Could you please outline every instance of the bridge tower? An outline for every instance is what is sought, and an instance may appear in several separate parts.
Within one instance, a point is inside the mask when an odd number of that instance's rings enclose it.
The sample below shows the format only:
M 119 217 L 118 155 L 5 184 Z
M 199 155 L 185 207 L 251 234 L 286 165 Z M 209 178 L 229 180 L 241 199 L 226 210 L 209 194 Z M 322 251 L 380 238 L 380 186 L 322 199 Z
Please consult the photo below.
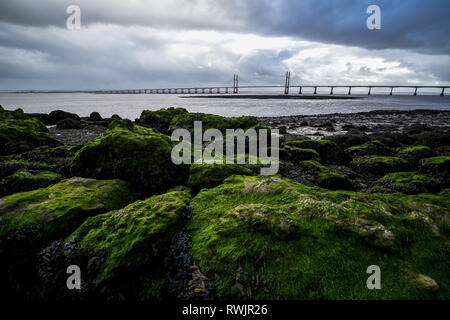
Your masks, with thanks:
M 290 71 L 288 71 L 286 72 L 285 85 L 285 89 L 284 93 L 287 94 L 289 94 L 290 78 Z

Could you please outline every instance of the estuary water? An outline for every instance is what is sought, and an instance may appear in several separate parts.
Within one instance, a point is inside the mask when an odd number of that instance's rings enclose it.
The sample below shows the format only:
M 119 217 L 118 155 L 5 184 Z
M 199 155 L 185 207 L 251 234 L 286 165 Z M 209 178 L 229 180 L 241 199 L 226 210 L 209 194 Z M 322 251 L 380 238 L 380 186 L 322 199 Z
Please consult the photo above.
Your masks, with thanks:
M 215 98 L 185 98 L 193 95 L 169 94 L 101 94 L 79 93 L 0 93 L 0 105 L 9 110 L 21 108 L 28 113 L 48 113 L 57 109 L 75 113 L 81 116 L 88 116 L 92 111 L 97 111 L 104 117 L 109 117 L 114 114 L 133 120 L 139 116 L 143 110 L 156 110 L 169 107 L 182 107 L 191 112 L 199 112 L 210 113 L 225 116 L 235 116 L 248 115 L 269 117 L 274 116 L 305 115 L 336 113 L 351 113 L 375 110 L 387 110 L 391 109 L 406 110 L 423 109 L 450 110 L 450 96 L 428 95 L 413 96 L 409 95 L 395 95 L 391 96 L 378 94 L 369 96 L 361 94 L 361 99 L 318 100 L 310 99 L 299 100 L 291 99 L 237 99 Z

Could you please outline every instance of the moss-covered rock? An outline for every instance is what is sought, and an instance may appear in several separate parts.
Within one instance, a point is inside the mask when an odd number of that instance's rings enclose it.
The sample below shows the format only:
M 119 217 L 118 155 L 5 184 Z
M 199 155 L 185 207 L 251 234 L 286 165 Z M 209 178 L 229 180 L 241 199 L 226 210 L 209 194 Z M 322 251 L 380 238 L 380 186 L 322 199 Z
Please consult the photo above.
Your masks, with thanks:
M 259 122 L 256 117 L 251 116 L 231 117 L 225 117 L 211 114 L 199 113 L 181 113 L 176 115 L 172 118 L 170 126 L 168 131 L 172 131 L 178 128 L 183 128 L 193 132 L 194 126 L 194 121 L 202 121 L 202 130 L 205 131 L 211 128 L 218 129 L 224 134 L 226 133 L 226 129 L 241 129 L 245 130 L 251 128 L 264 128 L 269 129 L 267 126 L 260 123 Z
M 109 129 L 101 136 L 95 140 L 84 145 L 82 149 L 77 152 L 71 163 L 71 171 L 73 175 L 101 179 L 107 179 L 116 178 L 131 182 L 133 187 L 146 194 L 158 193 L 180 184 L 186 184 L 188 177 L 189 167 L 185 165 L 175 165 L 171 159 L 171 152 L 175 143 L 167 136 L 152 129 L 135 125 L 128 120 L 116 120 L 111 123 Z
M 315 150 L 313 149 L 303 148 L 299 148 L 288 144 L 279 149 L 279 154 L 281 159 L 291 162 L 296 163 L 300 161 L 307 160 L 314 160 L 319 161 L 320 159 L 319 153 Z
M 319 154 L 321 159 L 324 163 L 331 164 L 342 164 L 346 163 L 348 159 L 345 153 L 338 147 L 336 143 L 330 140 L 323 139 L 325 140 L 297 140 L 286 142 L 285 146 L 307 149 L 312 149 L 316 150 Z
M 391 155 L 391 150 L 385 145 L 381 142 L 377 140 L 372 140 L 370 141 L 364 143 L 364 144 L 353 146 L 345 150 L 350 154 L 350 156 L 353 158 L 357 156 L 374 155 Z
M 397 172 L 393 173 L 389 173 L 382 178 L 377 181 L 372 191 L 379 192 L 400 192 L 408 194 L 413 194 L 431 192 L 438 192 L 442 186 L 442 182 L 438 179 L 434 178 L 424 175 L 413 172 Z
M 433 157 L 420 160 L 420 171 L 435 176 L 443 178 L 446 183 L 446 185 L 450 185 L 450 156 L 440 156 L 436 157 Z
M 166 109 L 164 108 L 159 110 L 153 111 L 147 110 L 143 110 L 141 114 L 139 119 L 136 119 L 136 124 L 146 127 L 155 129 L 161 132 L 166 134 L 170 134 L 169 129 L 172 119 L 177 115 L 182 115 L 188 113 L 187 109 L 181 108 L 168 108 Z
M 145 200 L 135 202 L 119 210 L 111 211 L 88 219 L 71 235 L 66 240 L 66 247 L 73 248 L 64 252 L 72 262 L 84 267 L 87 271 L 86 278 L 95 281 L 109 279 L 118 276 L 121 272 L 145 265 L 147 269 L 155 266 L 155 261 L 167 253 L 167 247 L 171 237 L 179 231 L 183 220 L 183 215 L 190 200 L 190 195 L 188 191 L 175 191 L 164 194 L 153 196 Z M 77 247 L 74 255 L 74 247 Z
M 80 178 L 79 177 L 62 181 L 49 187 L 26 192 L 17 193 L 0 199 L 0 237 L 4 236 L 10 232 L 37 225 L 41 226 L 41 233 L 38 237 L 49 238 L 67 235 L 78 227 L 88 217 L 122 207 L 133 196 L 125 182 L 118 180 L 99 180 Z
M 17 171 L 22 170 L 41 170 L 52 171 L 63 175 L 66 177 L 70 177 L 70 172 L 69 167 L 71 160 L 75 154 L 82 146 L 60 146 L 56 147 L 42 146 L 21 154 L 19 155 L 13 155 L 0 157 L 0 179 L 3 179 Z
M 63 176 L 54 172 L 48 171 L 20 170 L 9 176 L 4 179 L 0 180 L 0 197 L 10 194 L 37 189 L 39 188 L 43 188 L 56 183 L 63 179 Z
M 352 183 L 347 175 L 337 170 L 330 169 L 318 162 L 313 160 L 306 160 L 302 161 L 298 164 L 299 170 L 302 174 L 302 175 L 306 175 L 308 179 L 313 181 L 317 185 L 323 188 L 334 190 L 347 190 L 352 189 Z
M 200 164 L 195 163 L 190 166 L 190 173 L 188 182 L 188 186 L 194 190 L 194 191 L 198 191 L 202 188 L 209 188 L 214 187 L 221 184 L 227 178 L 232 175 L 253 175 L 252 171 L 243 165 L 239 164 L 224 164 L 204 163 Z
M 417 165 L 421 159 L 432 157 L 434 156 L 434 153 L 431 148 L 427 146 L 420 145 L 418 146 L 414 146 L 401 149 L 399 153 L 399 156 L 405 159 L 410 163 L 413 165 Z
M 60 145 L 61 143 L 47 134 L 48 130 L 40 121 L 33 117 L 24 113 L 21 109 L 13 111 L 5 111 L 0 113 L 0 155 L 16 154 L 31 150 L 36 147 L 44 145 L 55 146 Z
M 450 292 L 450 282 L 447 269 L 450 250 L 447 243 L 448 223 L 445 219 L 450 203 L 445 194 L 426 194 L 411 196 L 396 194 L 387 195 L 325 190 L 306 186 L 278 177 L 232 176 L 216 188 L 201 191 L 192 201 L 192 219 L 189 225 L 192 233 L 192 251 L 195 262 L 214 282 L 217 294 L 222 298 L 283 299 L 411 299 L 436 298 L 429 291 L 420 289 L 413 285 L 406 271 L 426 274 L 434 279 L 440 288 L 440 298 L 448 299 Z M 382 269 L 382 290 L 368 290 L 366 286 L 367 277 L 366 268 L 374 263 Z
M 381 177 L 388 173 L 393 172 L 400 172 L 405 170 L 408 166 L 407 161 L 403 159 L 398 157 L 384 156 L 361 156 L 353 159 L 350 164 L 350 167 L 356 171 L 368 177 Z

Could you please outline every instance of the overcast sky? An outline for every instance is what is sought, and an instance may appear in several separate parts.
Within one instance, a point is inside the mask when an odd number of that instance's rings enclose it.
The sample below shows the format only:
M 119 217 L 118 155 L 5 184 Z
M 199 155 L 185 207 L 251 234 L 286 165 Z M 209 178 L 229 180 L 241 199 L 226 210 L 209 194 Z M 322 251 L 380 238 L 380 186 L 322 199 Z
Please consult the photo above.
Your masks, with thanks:
M 450 84 L 450 0 L 444 0 L 242 0 L 210 1 L 200 0 L 0 0 L 0 90 L 49 89 L 106 89 L 149 88 L 206 85 L 232 85 L 234 72 L 240 75 L 240 84 L 282 84 L 285 71 L 291 70 L 291 84 L 425 84 L 429 85 Z M 367 7 L 373 3 L 381 8 L 381 30 L 370 30 L 366 27 Z M 70 30 L 66 28 L 67 7 L 74 4 L 81 8 L 81 30 Z

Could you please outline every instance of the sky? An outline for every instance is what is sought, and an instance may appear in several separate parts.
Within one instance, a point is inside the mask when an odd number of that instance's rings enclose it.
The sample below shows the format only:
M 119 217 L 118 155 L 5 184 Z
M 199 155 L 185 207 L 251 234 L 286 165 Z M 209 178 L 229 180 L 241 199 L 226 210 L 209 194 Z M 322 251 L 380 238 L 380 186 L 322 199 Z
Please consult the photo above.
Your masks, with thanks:
M 234 74 L 239 74 L 240 84 L 283 84 L 285 71 L 291 71 L 291 84 L 341 85 L 450 85 L 450 0 L 250 0 L 69 0 L 0 0 L 0 90 L 78 90 L 123 89 L 232 85 Z M 366 21 L 372 14 L 365 12 L 371 4 L 380 7 L 381 29 L 367 29 Z M 71 4 L 80 7 L 80 29 L 67 28 L 67 9 Z

